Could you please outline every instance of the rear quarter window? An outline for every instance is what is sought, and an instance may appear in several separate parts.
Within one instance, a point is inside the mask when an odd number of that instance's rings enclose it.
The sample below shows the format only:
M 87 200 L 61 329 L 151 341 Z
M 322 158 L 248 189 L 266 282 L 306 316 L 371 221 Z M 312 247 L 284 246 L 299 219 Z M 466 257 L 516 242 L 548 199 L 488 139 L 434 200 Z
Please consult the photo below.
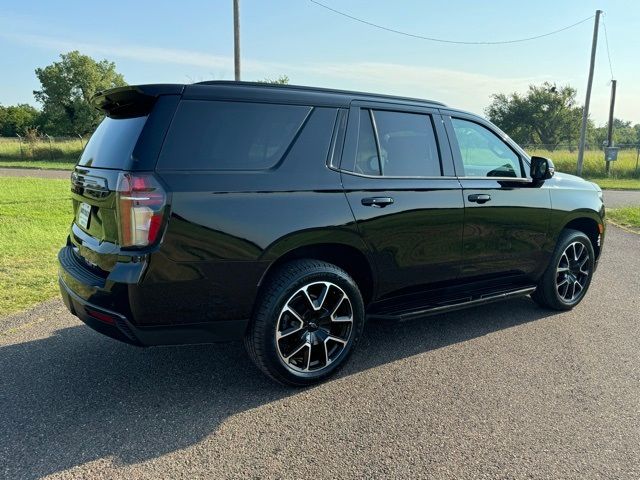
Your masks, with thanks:
M 132 153 L 144 126 L 147 120 L 147 116 L 122 119 L 115 119 L 107 117 L 102 121 L 91 137 L 79 161 L 80 166 L 114 169 L 129 169 L 132 161 Z
M 170 128 L 158 161 L 158 170 L 261 170 L 273 167 L 281 160 L 312 108 L 307 106 L 236 102 L 183 100 L 179 106 Z

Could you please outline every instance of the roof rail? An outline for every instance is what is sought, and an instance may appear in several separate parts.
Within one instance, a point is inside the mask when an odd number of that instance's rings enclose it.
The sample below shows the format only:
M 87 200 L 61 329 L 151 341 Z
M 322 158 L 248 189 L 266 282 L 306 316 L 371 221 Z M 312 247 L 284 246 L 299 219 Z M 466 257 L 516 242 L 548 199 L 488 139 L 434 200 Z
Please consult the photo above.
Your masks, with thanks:
M 283 84 L 276 84 L 264 82 L 231 81 L 225 80 L 212 80 L 210 81 L 203 81 L 195 83 L 197 85 L 209 85 L 213 86 L 217 85 L 238 86 L 258 87 L 265 88 L 298 90 L 311 92 L 326 93 L 353 96 L 364 96 L 383 99 L 392 99 L 415 102 L 432 104 L 440 106 L 446 106 L 444 103 L 436 101 L 416 98 L 365 92 L 307 86 Z

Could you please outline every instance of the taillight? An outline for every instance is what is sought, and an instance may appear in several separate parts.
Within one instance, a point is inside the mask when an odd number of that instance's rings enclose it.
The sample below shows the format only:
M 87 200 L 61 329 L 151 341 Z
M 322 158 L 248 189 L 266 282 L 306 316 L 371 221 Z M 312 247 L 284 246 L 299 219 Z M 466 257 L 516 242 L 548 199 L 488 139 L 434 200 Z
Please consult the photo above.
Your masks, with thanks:
M 158 181 L 150 174 L 119 173 L 117 189 L 117 210 L 119 221 L 119 239 L 121 247 L 144 247 L 153 243 L 159 238 L 166 202 L 166 193 Z

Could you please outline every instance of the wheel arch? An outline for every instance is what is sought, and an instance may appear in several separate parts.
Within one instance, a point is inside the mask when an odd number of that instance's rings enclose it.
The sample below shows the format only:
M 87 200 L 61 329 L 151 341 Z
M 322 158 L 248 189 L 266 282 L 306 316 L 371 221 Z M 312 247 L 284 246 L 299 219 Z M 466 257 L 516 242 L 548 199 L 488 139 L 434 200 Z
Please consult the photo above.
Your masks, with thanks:
M 591 212 L 577 212 L 565 220 L 560 231 L 567 229 L 571 229 L 583 232 L 587 235 L 590 240 L 595 252 L 597 258 L 599 257 L 601 249 L 601 236 L 600 225 L 602 225 L 602 234 L 604 231 L 604 224 L 596 214 L 588 214 Z
M 356 236 L 349 242 L 323 241 L 315 243 L 304 243 L 291 246 L 291 242 L 284 241 L 289 245 L 281 245 L 271 248 L 268 255 L 270 263 L 257 284 L 260 290 L 272 273 L 281 265 L 293 260 L 305 258 L 325 261 L 335 265 L 344 270 L 353 278 L 361 292 L 365 306 L 374 298 L 376 286 L 373 263 L 368 259 L 368 254 L 360 237 Z

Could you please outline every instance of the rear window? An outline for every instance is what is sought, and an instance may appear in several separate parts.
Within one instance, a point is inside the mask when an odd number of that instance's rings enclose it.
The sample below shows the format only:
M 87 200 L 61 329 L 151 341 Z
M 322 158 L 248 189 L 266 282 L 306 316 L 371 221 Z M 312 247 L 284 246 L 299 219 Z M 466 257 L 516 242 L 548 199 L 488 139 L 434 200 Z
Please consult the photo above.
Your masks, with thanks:
M 128 169 L 131 164 L 131 155 L 147 119 L 147 116 L 133 118 L 119 119 L 105 118 L 98 127 L 91 137 L 78 163 L 82 166 L 115 169 Z
M 290 145 L 312 108 L 304 106 L 235 102 L 183 100 L 180 104 L 170 128 L 158 162 L 158 168 L 166 170 L 259 170 L 271 168 L 278 163 Z

